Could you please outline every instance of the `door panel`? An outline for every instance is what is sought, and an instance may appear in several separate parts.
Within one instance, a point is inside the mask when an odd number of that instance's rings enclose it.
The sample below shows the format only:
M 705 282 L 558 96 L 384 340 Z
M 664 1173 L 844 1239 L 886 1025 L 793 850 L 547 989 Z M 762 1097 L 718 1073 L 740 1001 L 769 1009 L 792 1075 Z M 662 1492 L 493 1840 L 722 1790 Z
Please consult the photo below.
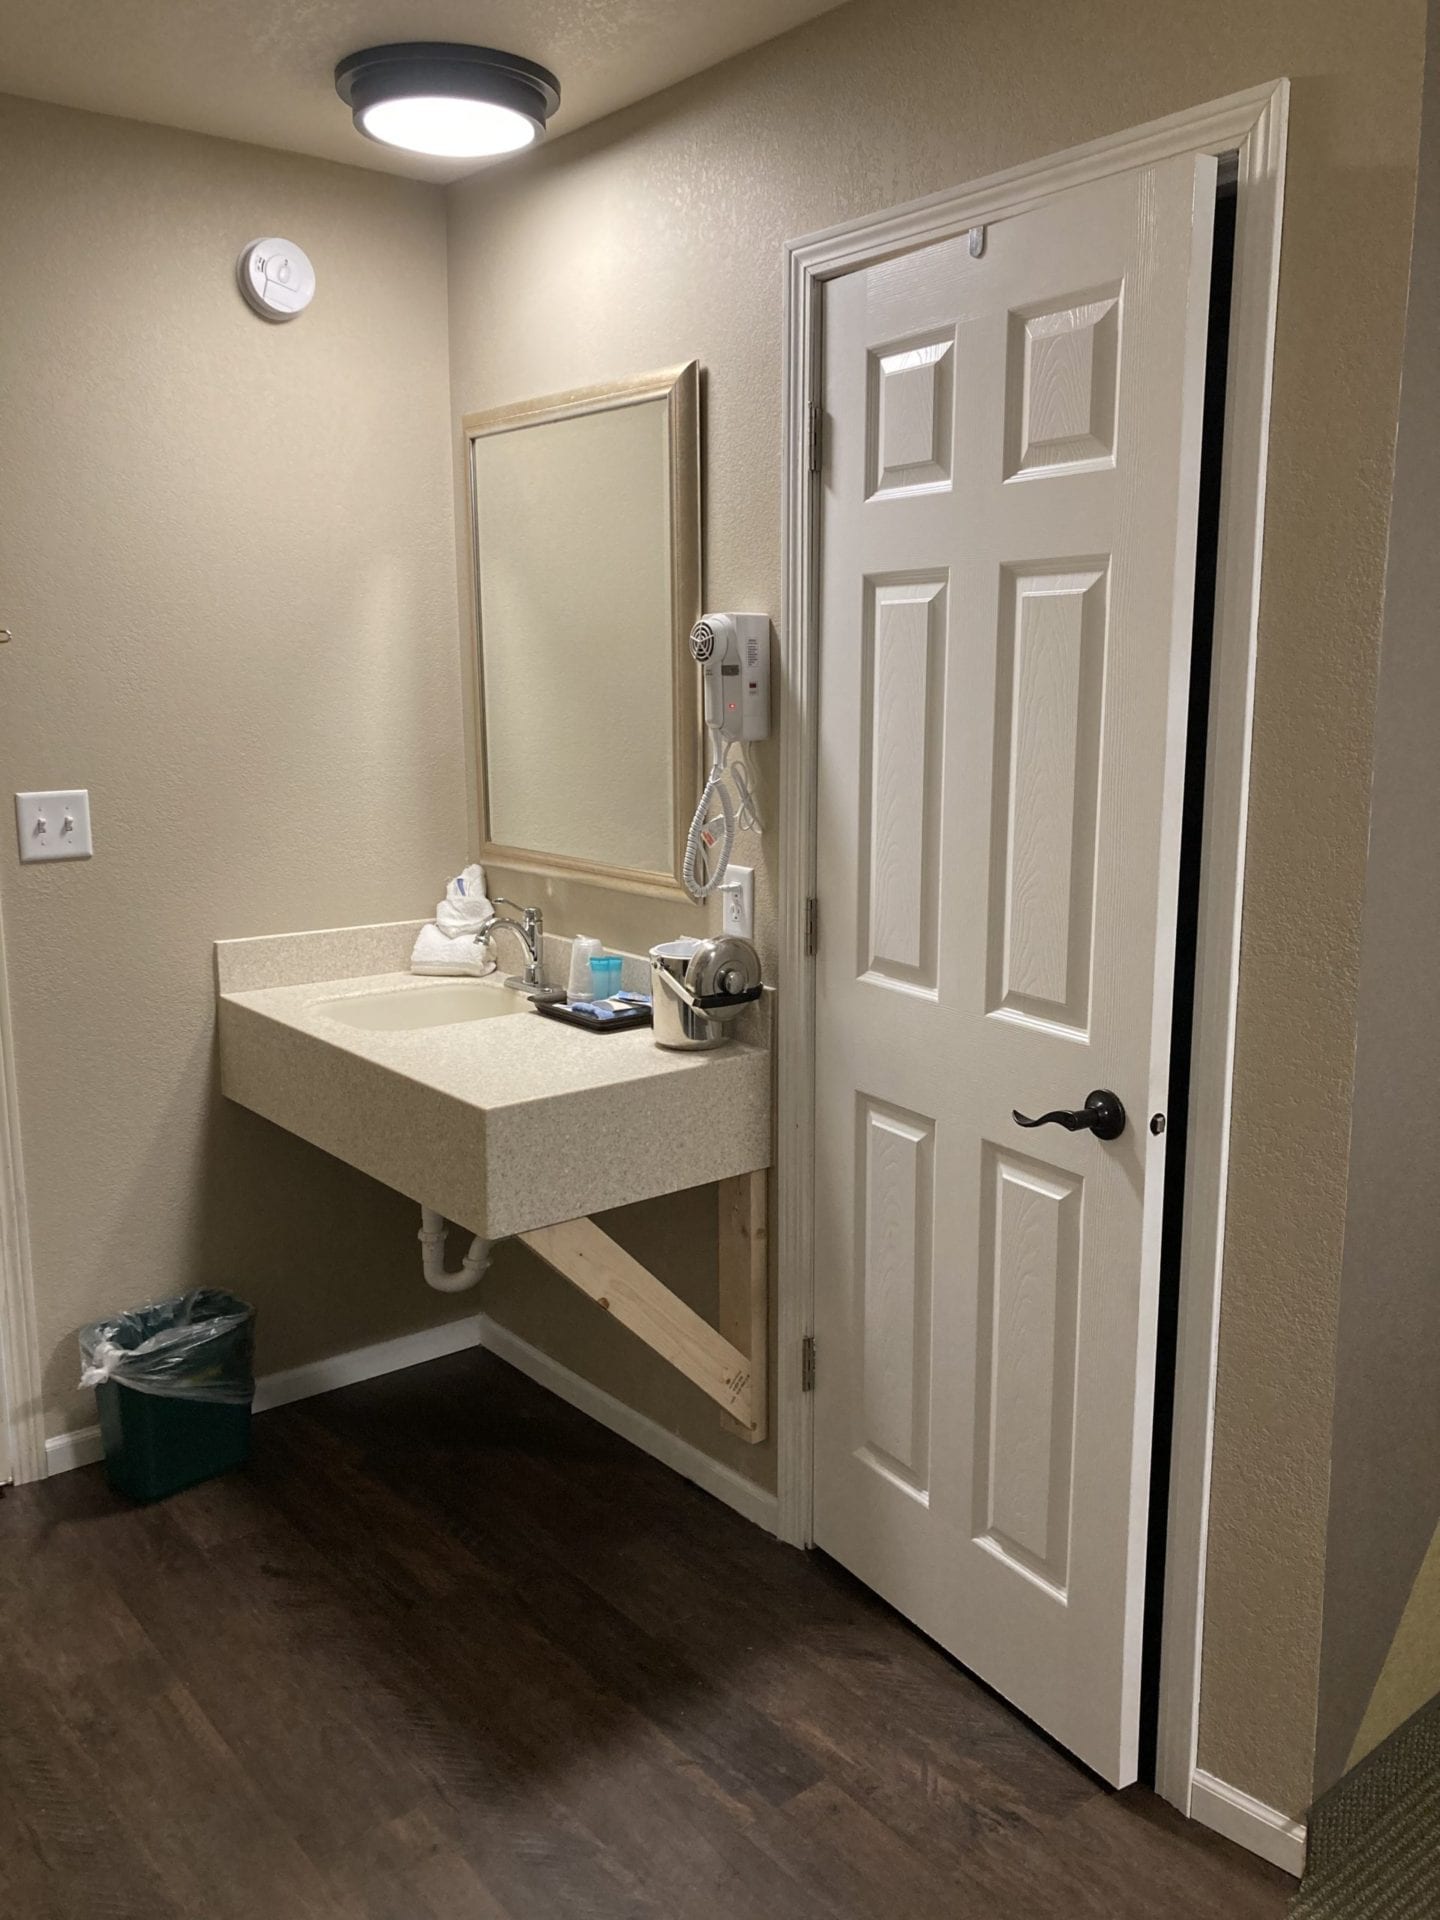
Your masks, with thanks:
M 861 721 L 862 790 L 868 790 L 867 825 L 864 847 L 865 939 L 860 969 L 933 993 L 937 958 L 940 767 L 943 750 L 946 589 L 944 578 L 868 582 L 863 679 L 865 705 Z
M 817 963 L 816 1540 L 1110 1780 L 1134 1777 L 1163 1140 L 1144 1124 L 1165 1101 L 1214 162 L 1184 158 L 1080 188 L 989 228 L 980 260 L 961 238 L 832 281 L 825 294 L 827 465 L 823 521 L 817 867 L 824 935 Z M 1011 1113 L 1077 1107 L 1098 1086 L 1118 1091 L 1132 1119 L 1121 1138 L 1017 1129 Z
M 1003 571 L 997 674 L 995 777 L 1003 801 L 993 808 L 997 829 L 989 910 L 990 1009 L 1056 1021 L 1083 1037 L 1088 1022 L 1090 957 L 1093 939 L 1093 886 L 1106 618 L 1106 573 L 1103 563 L 1080 571 Z
M 982 1524 L 976 1539 L 1063 1598 L 1067 1582 L 1079 1273 L 1080 1183 L 1037 1162 L 991 1147 L 986 1154 L 976 1361 L 977 1403 L 975 1514 Z
M 862 1163 L 856 1188 L 862 1200 L 858 1237 L 863 1265 L 863 1446 L 872 1464 L 924 1500 L 928 1495 L 931 1370 L 930 1361 L 932 1267 L 930 1227 L 934 1129 L 930 1119 L 866 1102 L 861 1117 Z

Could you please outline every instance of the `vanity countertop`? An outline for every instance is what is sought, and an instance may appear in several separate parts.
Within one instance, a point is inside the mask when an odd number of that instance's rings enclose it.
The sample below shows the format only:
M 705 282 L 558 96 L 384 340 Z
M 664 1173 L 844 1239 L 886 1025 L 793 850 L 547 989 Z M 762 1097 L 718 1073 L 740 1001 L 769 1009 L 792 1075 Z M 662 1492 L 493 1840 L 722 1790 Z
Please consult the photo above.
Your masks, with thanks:
M 218 1027 L 223 1094 L 473 1231 L 497 1238 L 766 1167 L 771 1159 L 771 1061 L 767 1046 L 738 1040 L 711 1053 L 658 1049 L 649 1030 L 590 1033 L 523 1009 L 506 1016 L 419 1028 L 367 1030 L 328 1017 L 323 1003 L 382 992 L 422 992 L 438 983 L 396 968 L 419 923 L 218 944 Z M 509 993 L 497 980 L 482 990 Z

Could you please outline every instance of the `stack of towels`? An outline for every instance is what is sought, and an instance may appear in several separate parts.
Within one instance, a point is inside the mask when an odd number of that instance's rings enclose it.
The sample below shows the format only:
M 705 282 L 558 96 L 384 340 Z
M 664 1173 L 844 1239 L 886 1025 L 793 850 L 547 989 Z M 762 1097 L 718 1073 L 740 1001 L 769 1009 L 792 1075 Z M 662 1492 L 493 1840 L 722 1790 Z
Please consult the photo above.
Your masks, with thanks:
M 472 864 L 448 883 L 445 897 L 438 905 L 435 920 L 423 928 L 412 951 L 411 971 L 420 974 L 455 975 L 484 975 L 494 971 L 497 964 L 488 944 L 476 942 L 476 935 L 494 911 L 485 891 L 485 878 L 482 866 Z

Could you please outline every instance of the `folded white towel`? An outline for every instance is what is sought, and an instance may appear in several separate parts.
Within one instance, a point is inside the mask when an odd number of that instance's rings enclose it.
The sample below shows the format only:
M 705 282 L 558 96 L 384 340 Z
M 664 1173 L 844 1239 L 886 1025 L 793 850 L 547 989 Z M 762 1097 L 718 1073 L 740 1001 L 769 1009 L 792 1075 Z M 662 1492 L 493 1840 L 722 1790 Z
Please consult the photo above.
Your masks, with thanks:
M 411 958 L 410 969 L 415 974 L 484 976 L 496 970 L 496 961 L 487 943 L 477 943 L 473 932 L 449 937 L 433 923 L 427 923 L 418 936 Z
M 493 909 L 485 891 L 485 878 L 483 868 L 477 864 L 471 864 L 447 885 L 445 898 L 437 906 L 436 923 L 442 933 L 452 936 L 475 933 L 492 914 Z

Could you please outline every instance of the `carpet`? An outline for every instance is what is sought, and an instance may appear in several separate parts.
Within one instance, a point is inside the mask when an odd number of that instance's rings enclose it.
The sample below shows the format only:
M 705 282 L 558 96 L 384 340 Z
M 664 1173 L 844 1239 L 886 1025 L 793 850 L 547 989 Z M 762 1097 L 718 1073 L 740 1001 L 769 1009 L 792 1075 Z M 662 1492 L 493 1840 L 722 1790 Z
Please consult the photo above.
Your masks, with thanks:
M 1290 1920 L 1440 1920 L 1440 1700 L 1439 1696 L 1408 1721 L 1316 1803 L 1308 1824 L 1309 1847 L 1306 1875 L 1292 1903 Z

